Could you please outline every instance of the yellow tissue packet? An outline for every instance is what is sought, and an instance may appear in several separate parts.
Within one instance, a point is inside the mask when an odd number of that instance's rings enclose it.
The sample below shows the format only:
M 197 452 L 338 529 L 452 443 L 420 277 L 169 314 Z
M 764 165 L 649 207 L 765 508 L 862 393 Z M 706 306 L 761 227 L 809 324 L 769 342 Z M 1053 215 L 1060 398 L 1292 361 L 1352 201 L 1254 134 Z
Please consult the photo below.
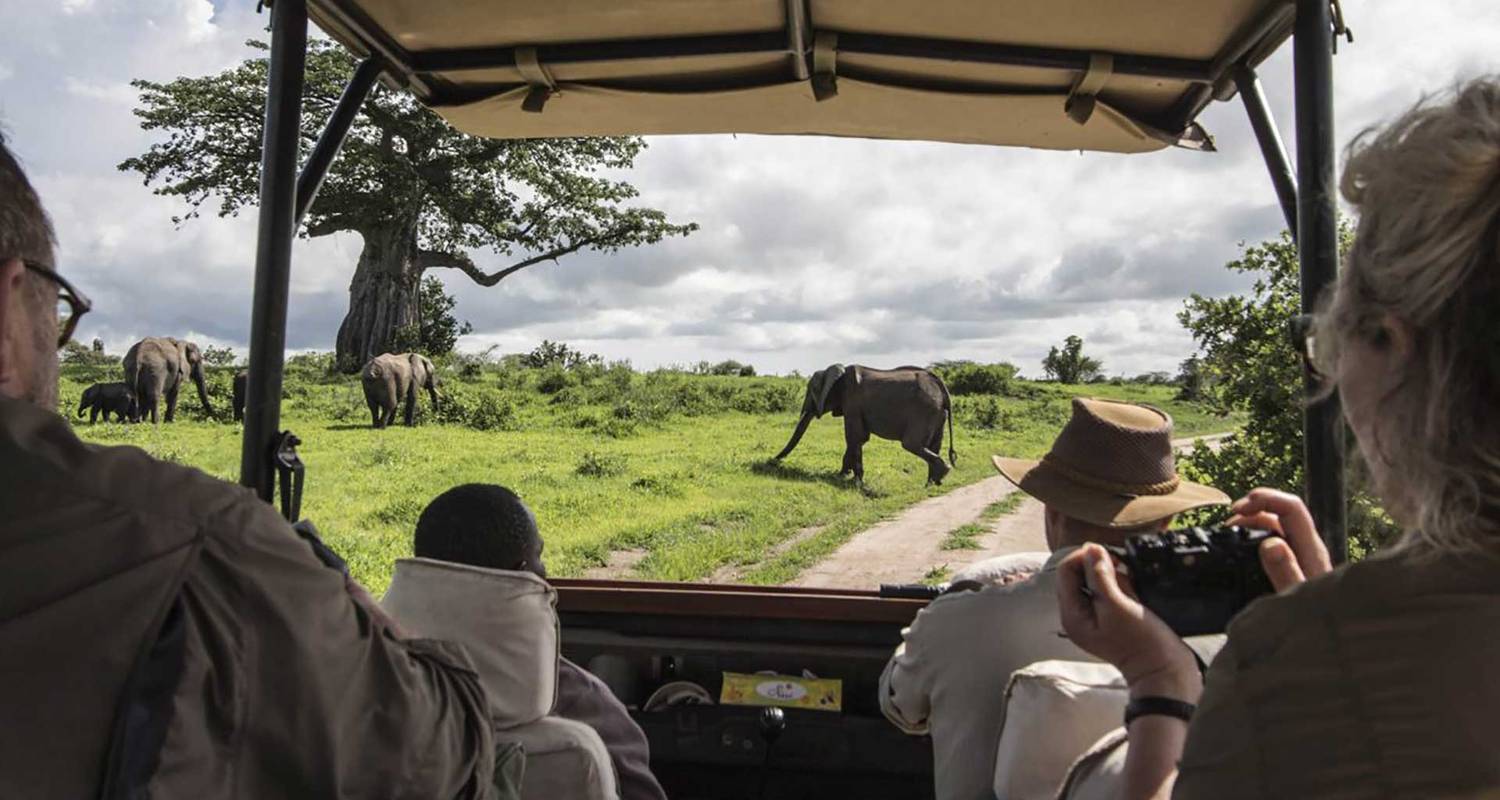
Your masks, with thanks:
M 727 705 L 760 706 L 773 706 L 839 712 L 842 705 L 842 682 L 838 679 L 807 678 L 777 674 L 748 674 L 724 672 L 720 703 Z

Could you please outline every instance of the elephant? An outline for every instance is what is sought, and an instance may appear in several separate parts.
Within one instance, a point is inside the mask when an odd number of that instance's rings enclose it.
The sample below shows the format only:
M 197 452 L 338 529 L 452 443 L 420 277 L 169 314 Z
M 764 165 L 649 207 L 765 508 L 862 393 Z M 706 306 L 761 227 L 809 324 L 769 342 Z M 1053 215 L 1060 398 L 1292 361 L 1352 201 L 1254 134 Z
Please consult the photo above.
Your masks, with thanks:
M 235 374 L 232 383 L 232 405 L 233 417 L 236 422 L 243 421 L 244 412 L 246 403 L 246 390 L 248 378 L 248 372 L 242 370 Z
M 133 345 L 127 352 L 124 359 L 125 382 L 135 391 L 142 420 L 149 408 L 151 422 L 157 423 L 157 399 L 165 399 L 165 422 L 174 421 L 178 392 L 185 377 L 194 382 L 205 413 L 213 414 L 205 383 L 204 365 L 199 348 L 193 343 L 169 337 L 148 337 Z
M 900 442 L 905 449 L 923 459 L 928 465 L 927 484 L 940 484 L 956 460 L 953 443 L 953 426 L 951 397 L 942 379 L 927 369 L 909 366 L 888 370 L 834 364 L 813 374 L 809 379 L 800 418 L 789 442 L 773 461 L 784 459 L 798 444 L 812 420 L 828 412 L 844 418 L 846 447 L 840 476 L 852 474 L 858 482 L 863 482 L 862 448 L 871 435 Z M 941 456 L 944 418 L 949 428 L 949 463 L 945 464 Z
M 372 416 L 372 427 L 382 428 L 394 423 L 397 405 L 405 400 L 404 423 L 408 426 L 414 425 L 418 390 L 427 389 L 435 412 L 439 407 L 440 399 L 438 391 L 440 383 L 433 364 L 427 357 L 414 353 L 394 354 L 386 353 L 370 359 L 361 371 L 361 376 L 365 397 Z
M 128 384 L 121 382 L 93 384 L 83 392 L 77 414 L 80 418 L 87 408 L 90 413 L 90 423 L 95 423 L 101 412 L 108 423 L 111 412 L 115 413 L 121 422 L 137 422 L 138 409 L 135 395 Z

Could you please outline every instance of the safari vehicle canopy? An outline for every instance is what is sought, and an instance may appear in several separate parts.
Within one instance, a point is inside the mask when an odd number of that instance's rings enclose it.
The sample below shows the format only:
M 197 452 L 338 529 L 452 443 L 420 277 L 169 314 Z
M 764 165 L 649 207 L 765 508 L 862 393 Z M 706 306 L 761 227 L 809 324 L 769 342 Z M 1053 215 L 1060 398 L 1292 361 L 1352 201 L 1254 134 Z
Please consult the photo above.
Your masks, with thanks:
M 1332 48 L 1342 25 L 1336 0 L 447 0 L 275 0 L 263 161 L 242 481 L 270 501 L 275 474 L 297 464 L 278 427 L 292 238 L 363 100 L 377 79 L 409 92 L 462 132 L 500 138 L 723 133 L 811 134 L 1131 153 L 1183 146 L 1213 157 L 1214 139 L 1196 120 L 1209 103 L 1240 97 L 1249 115 L 1289 227 L 1297 237 L 1305 312 L 1337 269 L 1332 110 Z M 635 665 L 637 681 L 798 666 L 845 679 L 845 714 L 791 722 L 775 762 L 808 787 L 827 786 L 840 796 L 918 796 L 930 792 L 930 756 L 873 715 L 875 675 L 921 602 L 847 591 L 787 590 L 559 581 L 570 651 L 616 655 Z M 704 709 L 656 718 L 640 715 L 669 790 L 702 797 L 743 794 L 734 770 L 755 770 L 763 753 L 751 723 L 731 709 Z M 328 126 L 299 171 L 298 124 L 309 18 L 362 59 Z M 1345 554 L 1342 458 L 1335 398 L 1308 406 L 1305 421 L 1308 504 L 1336 559 Z M 1253 70 L 1290 37 L 1294 39 L 1297 167 L 1292 171 Z

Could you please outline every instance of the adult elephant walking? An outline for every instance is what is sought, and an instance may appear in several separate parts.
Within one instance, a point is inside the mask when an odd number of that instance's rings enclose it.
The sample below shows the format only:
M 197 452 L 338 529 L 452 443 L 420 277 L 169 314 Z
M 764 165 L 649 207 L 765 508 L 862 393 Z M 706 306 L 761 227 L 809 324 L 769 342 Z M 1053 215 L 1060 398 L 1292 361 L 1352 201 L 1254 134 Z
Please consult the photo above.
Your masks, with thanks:
M 202 355 L 196 344 L 171 337 L 148 337 L 133 345 L 127 352 L 124 359 L 125 382 L 135 392 L 140 416 L 144 420 L 148 409 L 151 422 L 157 423 L 157 404 L 159 399 L 165 399 L 165 422 L 174 421 L 178 392 L 185 377 L 191 379 L 195 385 L 205 413 L 213 414 L 206 387 Z
M 928 370 L 910 366 L 889 370 L 835 364 L 813 374 L 809 379 L 800 419 L 787 445 L 773 460 L 783 459 L 797 446 L 812 420 L 828 412 L 844 418 L 846 447 L 840 475 L 853 474 L 857 480 L 863 481 L 862 448 L 871 435 L 900 442 L 905 449 L 923 459 L 928 465 L 928 484 L 940 484 L 956 460 L 952 440 L 952 408 L 950 395 L 942 379 Z M 944 463 L 941 454 L 945 417 L 949 430 L 949 463 Z
M 394 422 L 398 403 L 405 401 L 404 421 L 407 426 L 414 425 L 418 390 L 425 389 L 429 392 L 434 411 L 438 409 L 440 400 L 438 392 L 439 381 L 433 363 L 426 357 L 415 353 L 393 354 L 387 353 L 372 358 L 361 371 L 364 394 L 372 416 L 373 427 L 382 428 Z

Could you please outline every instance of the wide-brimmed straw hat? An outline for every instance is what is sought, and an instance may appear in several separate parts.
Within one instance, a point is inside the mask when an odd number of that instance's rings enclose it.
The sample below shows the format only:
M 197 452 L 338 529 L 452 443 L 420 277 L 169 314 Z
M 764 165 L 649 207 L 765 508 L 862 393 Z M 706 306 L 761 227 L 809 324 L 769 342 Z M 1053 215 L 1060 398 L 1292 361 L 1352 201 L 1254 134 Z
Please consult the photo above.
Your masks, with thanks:
M 1071 418 L 1057 437 L 1050 452 L 1039 461 L 992 456 L 992 461 L 1001 474 L 1025 492 L 1067 516 L 1104 527 L 1125 528 L 1141 526 L 1195 508 L 1229 503 L 1229 497 L 1218 489 L 1182 480 L 1175 470 L 1171 417 L 1157 408 L 1109 400 L 1073 398 Z

